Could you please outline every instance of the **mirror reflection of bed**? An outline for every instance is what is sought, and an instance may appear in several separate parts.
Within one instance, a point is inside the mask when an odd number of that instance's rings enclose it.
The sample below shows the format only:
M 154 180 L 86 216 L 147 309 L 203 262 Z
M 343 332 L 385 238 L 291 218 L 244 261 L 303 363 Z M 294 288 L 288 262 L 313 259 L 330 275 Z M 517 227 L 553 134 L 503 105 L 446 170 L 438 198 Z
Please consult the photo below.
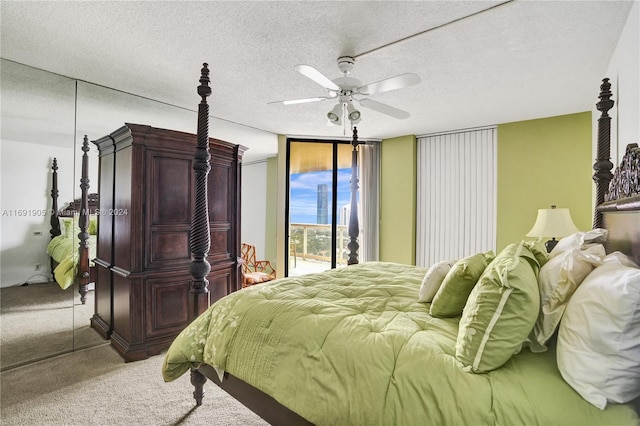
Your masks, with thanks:
M 59 164 L 59 199 L 65 203 L 73 200 L 77 185 L 74 181 L 74 107 L 76 96 L 75 80 L 17 64 L 3 59 L 1 68 L 2 108 L 2 209 L 24 209 L 37 213 L 26 216 L 2 217 L 1 320 L 2 327 L 0 368 L 4 370 L 19 364 L 73 350 L 74 344 L 74 290 L 63 291 L 56 285 L 44 284 L 51 282 L 51 274 L 46 247 L 50 237 L 49 217 L 39 214 L 51 208 L 51 161 L 55 156 Z M 37 314 L 46 306 L 51 313 L 46 320 L 37 320 Z M 20 286 L 28 281 L 30 286 Z
M 90 139 L 106 135 L 126 122 L 135 122 L 192 133 L 198 112 L 37 69 L 2 58 L 0 62 L 2 103 L 2 209 L 28 209 L 39 210 L 51 208 L 51 164 L 54 156 L 58 162 L 59 209 L 63 209 L 80 196 L 79 178 L 80 174 L 83 136 L 88 135 Z M 61 291 L 57 284 L 49 289 L 56 297 L 46 306 L 55 306 L 56 316 L 39 328 L 37 333 L 29 333 L 23 322 L 30 321 L 34 310 L 32 297 L 18 298 L 24 305 L 9 307 L 10 297 L 1 297 L 2 311 L 0 315 L 2 353 L 14 353 L 7 343 L 10 336 L 21 345 L 34 348 L 29 354 L 1 357 L 0 369 L 5 370 L 24 363 L 57 355 L 94 344 L 86 338 L 85 332 L 90 325 L 89 318 L 83 311 L 92 303 L 93 292 L 88 292 L 86 305 L 80 304 L 77 287 Z M 37 289 L 35 283 L 52 282 L 49 258 L 45 251 L 50 238 L 49 216 L 2 217 L 2 239 L 0 277 L 0 287 L 20 294 Z M 270 133 L 253 130 L 248 131 L 243 127 L 210 117 L 218 136 L 232 140 L 241 134 L 270 146 L 275 145 L 275 137 Z M 89 193 L 98 191 L 98 149 L 90 143 L 89 162 Z M 48 336 L 57 334 L 57 343 L 51 344 Z M 250 167 L 262 170 L 263 162 Z M 31 284 L 27 287 L 20 287 L 26 280 Z M 40 264 L 40 270 L 35 270 L 35 264 Z

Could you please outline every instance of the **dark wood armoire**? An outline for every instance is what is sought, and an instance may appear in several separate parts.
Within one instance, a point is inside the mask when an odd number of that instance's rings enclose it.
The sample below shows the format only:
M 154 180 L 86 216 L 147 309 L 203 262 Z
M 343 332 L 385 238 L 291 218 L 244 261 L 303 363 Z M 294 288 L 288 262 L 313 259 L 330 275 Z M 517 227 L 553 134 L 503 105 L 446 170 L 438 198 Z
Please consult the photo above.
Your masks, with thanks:
M 197 142 L 197 135 L 129 123 L 95 142 L 99 152 L 99 183 L 100 201 L 96 263 L 95 311 L 91 324 L 104 338 L 110 338 L 112 346 L 128 361 L 140 360 L 161 352 L 195 316 L 193 306 L 198 296 L 190 293 L 191 275 L 189 269 L 191 258 L 189 238 L 195 193 L 194 154 Z M 241 160 L 245 147 L 210 138 L 210 169 L 207 184 L 211 244 L 207 259 L 212 268 L 208 275 L 209 291 L 207 305 L 241 287 L 240 254 L 240 206 Z

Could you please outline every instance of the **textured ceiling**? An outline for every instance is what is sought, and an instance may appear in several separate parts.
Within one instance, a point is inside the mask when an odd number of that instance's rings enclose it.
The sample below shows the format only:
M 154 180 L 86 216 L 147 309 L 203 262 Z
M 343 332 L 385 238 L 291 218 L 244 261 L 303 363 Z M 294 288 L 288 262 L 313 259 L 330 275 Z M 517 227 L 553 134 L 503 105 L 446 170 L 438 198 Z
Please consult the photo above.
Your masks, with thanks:
M 271 101 L 327 95 L 325 89 L 293 70 L 295 65 L 309 64 L 332 79 L 341 76 L 335 60 L 342 55 L 357 56 L 352 76 L 366 84 L 407 72 L 417 73 L 423 81 L 415 87 L 373 95 L 372 99 L 409 111 L 411 118 L 402 121 L 362 108 L 362 121 L 358 126 L 361 138 L 379 138 L 437 132 L 590 110 L 597 98 L 598 87 L 633 2 L 629 1 L 512 1 L 508 2 L 478 1 L 222 1 L 137 1 L 71 2 L 1 1 L 1 56 L 5 59 L 189 109 L 197 109 L 196 87 L 202 62 L 210 63 L 212 87 L 211 116 L 278 134 L 332 137 L 344 135 L 343 127 L 327 126 L 326 114 L 333 106 L 333 100 L 288 106 L 267 104 Z

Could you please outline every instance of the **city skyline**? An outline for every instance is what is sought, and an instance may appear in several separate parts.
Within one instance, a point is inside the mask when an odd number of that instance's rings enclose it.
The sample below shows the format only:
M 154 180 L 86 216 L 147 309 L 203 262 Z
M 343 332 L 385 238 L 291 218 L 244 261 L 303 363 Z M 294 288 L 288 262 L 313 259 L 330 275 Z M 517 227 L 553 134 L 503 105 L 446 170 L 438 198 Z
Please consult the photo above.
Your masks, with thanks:
M 328 185 L 329 203 L 331 207 L 332 170 L 324 171 L 292 174 L 290 178 L 290 201 L 289 210 L 291 223 L 301 223 L 316 224 L 318 215 L 318 186 L 324 184 Z M 339 206 L 338 215 L 342 207 L 350 204 L 350 190 L 351 168 L 338 169 L 338 192 L 337 205 Z M 328 222 L 330 223 L 332 219 L 331 209 L 328 210 Z

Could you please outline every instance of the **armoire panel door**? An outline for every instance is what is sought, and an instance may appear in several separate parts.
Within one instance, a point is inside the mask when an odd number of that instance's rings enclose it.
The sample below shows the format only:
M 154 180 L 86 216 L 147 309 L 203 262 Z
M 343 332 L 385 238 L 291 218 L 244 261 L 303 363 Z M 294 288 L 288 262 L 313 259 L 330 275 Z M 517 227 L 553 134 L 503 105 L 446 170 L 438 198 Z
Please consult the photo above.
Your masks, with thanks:
M 190 285 L 190 278 L 184 275 L 171 277 L 153 278 L 147 279 L 145 284 L 147 302 L 146 311 L 147 337 L 151 338 L 175 334 L 182 330 L 189 322 L 188 305 L 188 297 Z
M 179 158 L 167 157 L 165 153 L 150 152 L 148 166 L 150 170 L 150 179 L 148 183 L 150 188 L 149 201 L 151 222 L 151 226 L 166 225 L 189 225 L 191 220 L 191 202 L 192 162 L 190 158 Z
M 99 193 L 99 208 L 97 216 L 97 222 L 98 226 L 96 256 L 102 260 L 106 264 L 111 265 L 113 260 L 112 254 L 113 232 L 113 219 L 114 215 L 108 214 L 114 204 L 113 184 L 115 169 L 115 157 L 113 153 L 101 157 L 99 165 L 99 179 L 98 183 Z
M 207 190 L 208 194 L 208 206 L 209 212 L 211 245 L 210 246 L 209 255 L 217 261 L 229 260 L 233 251 L 231 245 L 234 240 L 231 234 L 233 228 L 232 224 L 235 220 L 234 208 L 235 204 L 232 194 L 235 187 L 235 180 L 232 168 L 228 164 L 223 164 L 218 161 L 211 161 L 211 169 L 209 173 L 208 186 Z
M 150 239 L 149 264 L 150 269 L 156 265 L 165 266 L 170 266 L 174 265 L 180 267 L 184 267 L 190 260 L 189 233 L 189 228 L 182 230 L 152 230 Z
M 233 182 L 234 183 L 231 166 L 212 161 L 208 179 L 208 203 L 209 217 L 210 221 L 215 223 L 220 222 L 230 223 L 230 190 L 234 189 Z
M 132 221 L 135 213 L 132 208 L 132 191 L 133 187 L 132 174 L 133 148 L 129 146 L 116 151 L 114 178 L 114 199 L 112 205 L 106 206 L 104 213 L 110 215 L 113 221 L 113 265 L 124 270 L 129 271 L 138 267 L 132 257 L 132 253 L 136 252 L 138 248 L 131 241 L 135 239 L 132 233 Z
M 230 293 L 229 289 L 232 287 L 232 276 L 230 271 L 227 269 L 225 270 L 213 271 L 207 278 L 209 281 L 208 289 L 210 294 L 210 304 L 212 304 L 216 301 L 220 299 Z
M 146 266 L 150 269 L 163 268 L 185 268 L 190 260 L 189 235 L 192 206 L 192 195 L 194 184 L 191 156 L 185 154 L 181 155 L 174 152 L 158 151 L 149 150 L 147 156 L 148 172 L 147 176 L 148 200 L 147 224 L 149 231 L 149 236 L 146 242 L 147 246 Z
M 95 269 L 96 273 L 95 290 L 94 292 L 95 312 L 92 318 L 92 327 L 97 330 L 104 339 L 110 336 L 112 329 L 112 292 L 111 271 L 109 268 L 96 263 Z

